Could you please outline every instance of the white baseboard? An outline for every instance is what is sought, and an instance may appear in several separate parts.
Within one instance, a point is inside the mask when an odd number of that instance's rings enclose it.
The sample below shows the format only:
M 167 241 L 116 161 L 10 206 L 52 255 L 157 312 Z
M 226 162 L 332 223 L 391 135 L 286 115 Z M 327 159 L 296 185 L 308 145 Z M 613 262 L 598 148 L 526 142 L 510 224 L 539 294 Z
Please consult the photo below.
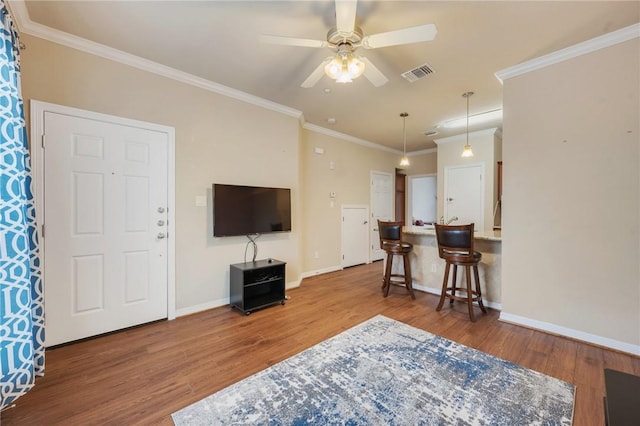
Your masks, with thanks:
M 414 289 L 433 294 L 440 296 L 441 292 L 441 288 L 435 288 L 418 285 L 414 283 L 413 286 Z M 483 304 L 487 307 L 500 311 L 502 308 L 501 304 L 487 300 L 483 298 Z
M 176 310 L 176 317 L 179 317 L 189 315 L 222 306 L 229 305 L 231 299 L 227 298 L 223 298 L 192 306 Z M 300 286 L 302 277 L 301 279 L 294 281 L 285 283 L 285 289 L 290 289 L 295 288 Z
M 636 345 L 584 332 L 553 324 L 512 314 L 501 312 L 499 319 L 501 321 L 539 330 L 567 337 L 605 347 L 631 354 L 636 356 L 640 356 L 640 345 Z
M 226 305 L 229 305 L 230 301 L 228 297 L 223 299 L 220 299 L 211 301 L 204 303 L 176 310 L 176 317 L 179 317 L 196 313 L 215 308 Z
M 303 272 L 300 276 L 300 281 L 305 278 L 323 274 L 337 271 L 342 270 L 342 266 L 332 266 L 330 267 L 329 267 L 312 271 Z

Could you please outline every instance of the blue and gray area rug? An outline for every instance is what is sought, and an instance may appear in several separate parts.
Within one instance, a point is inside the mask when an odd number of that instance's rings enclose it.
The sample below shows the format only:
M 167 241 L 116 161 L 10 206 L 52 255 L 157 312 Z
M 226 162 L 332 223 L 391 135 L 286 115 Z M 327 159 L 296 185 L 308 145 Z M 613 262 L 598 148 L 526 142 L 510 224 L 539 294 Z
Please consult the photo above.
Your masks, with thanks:
M 572 425 L 575 387 L 570 384 L 382 316 L 377 316 L 367 321 L 220 391 L 173 414 L 175 425 L 442 425 Z

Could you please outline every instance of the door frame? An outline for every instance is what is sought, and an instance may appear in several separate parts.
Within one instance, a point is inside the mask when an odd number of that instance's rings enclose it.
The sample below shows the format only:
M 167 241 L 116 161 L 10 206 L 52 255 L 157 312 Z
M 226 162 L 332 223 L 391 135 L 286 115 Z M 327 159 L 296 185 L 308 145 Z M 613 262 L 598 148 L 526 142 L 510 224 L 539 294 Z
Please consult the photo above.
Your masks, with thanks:
M 379 247 L 379 245 L 378 240 L 373 238 L 373 233 L 378 231 L 374 231 L 377 227 L 377 222 L 374 221 L 373 200 L 373 183 L 374 175 L 384 175 L 390 179 L 390 187 L 388 203 L 388 209 L 391 214 L 387 220 L 393 220 L 394 212 L 395 178 L 392 172 L 385 172 L 374 170 L 370 170 L 370 197 L 369 216 L 370 220 L 369 227 L 369 244 L 370 248 L 369 259 L 369 263 L 374 261 L 374 254 L 378 251 L 382 251 L 382 255 L 375 260 L 380 260 L 384 259 L 384 252 Z M 379 248 L 374 249 L 374 246 Z
M 167 205 L 167 267 L 167 319 L 172 320 L 176 318 L 175 262 L 175 129 L 172 127 L 89 111 L 66 106 L 49 103 L 31 99 L 30 104 L 30 132 L 29 145 L 32 162 L 32 169 L 37 230 L 41 233 L 44 220 L 44 137 L 44 120 L 45 112 L 53 113 L 126 126 L 134 127 L 163 133 L 167 134 Z M 41 262 L 42 278 L 46 283 L 46 265 L 44 261 L 44 252 L 46 248 L 46 237 L 40 239 Z
M 365 217 L 369 223 L 371 221 L 370 214 L 370 210 L 368 205 L 351 205 L 347 204 L 341 206 L 341 218 L 344 218 L 344 209 L 364 209 L 366 213 Z M 343 269 L 345 268 L 344 263 L 344 246 L 343 242 L 345 229 L 345 221 L 341 219 L 341 250 L 340 261 L 341 263 L 340 268 Z M 367 226 L 367 242 L 366 240 L 367 248 L 367 253 L 365 265 L 371 263 L 371 252 L 369 248 L 370 246 L 369 242 L 370 238 L 370 226 Z
M 448 174 L 450 170 L 476 167 L 480 167 L 480 172 L 482 181 L 480 187 L 480 226 L 476 225 L 475 230 L 480 231 L 484 230 L 485 216 L 485 203 L 486 181 L 486 172 L 484 163 L 470 163 L 470 164 L 447 166 L 444 169 L 444 187 L 442 204 L 443 202 L 443 216 L 446 221 L 448 218 L 448 206 L 447 202 L 448 186 Z

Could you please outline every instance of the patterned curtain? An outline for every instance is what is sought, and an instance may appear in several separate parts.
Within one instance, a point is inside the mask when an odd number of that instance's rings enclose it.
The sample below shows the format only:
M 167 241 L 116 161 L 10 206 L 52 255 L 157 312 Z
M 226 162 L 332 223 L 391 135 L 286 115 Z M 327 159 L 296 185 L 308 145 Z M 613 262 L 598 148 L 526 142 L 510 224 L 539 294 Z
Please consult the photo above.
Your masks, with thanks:
M 43 296 L 33 198 L 31 190 L 32 182 L 20 83 L 19 40 L 4 0 L 0 0 L 0 188 L 1 196 L 0 213 L 0 410 L 12 404 L 14 400 L 33 388 L 35 377 L 44 375 L 44 315 Z

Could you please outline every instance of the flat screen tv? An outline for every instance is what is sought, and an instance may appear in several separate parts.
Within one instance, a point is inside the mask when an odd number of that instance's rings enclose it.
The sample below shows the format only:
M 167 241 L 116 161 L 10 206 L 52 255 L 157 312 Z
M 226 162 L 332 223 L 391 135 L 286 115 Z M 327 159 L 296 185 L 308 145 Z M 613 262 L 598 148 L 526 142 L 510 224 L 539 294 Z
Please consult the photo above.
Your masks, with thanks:
M 220 184 L 213 184 L 213 233 L 215 237 L 235 236 L 279 232 L 291 232 L 291 206 L 290 189 Z

